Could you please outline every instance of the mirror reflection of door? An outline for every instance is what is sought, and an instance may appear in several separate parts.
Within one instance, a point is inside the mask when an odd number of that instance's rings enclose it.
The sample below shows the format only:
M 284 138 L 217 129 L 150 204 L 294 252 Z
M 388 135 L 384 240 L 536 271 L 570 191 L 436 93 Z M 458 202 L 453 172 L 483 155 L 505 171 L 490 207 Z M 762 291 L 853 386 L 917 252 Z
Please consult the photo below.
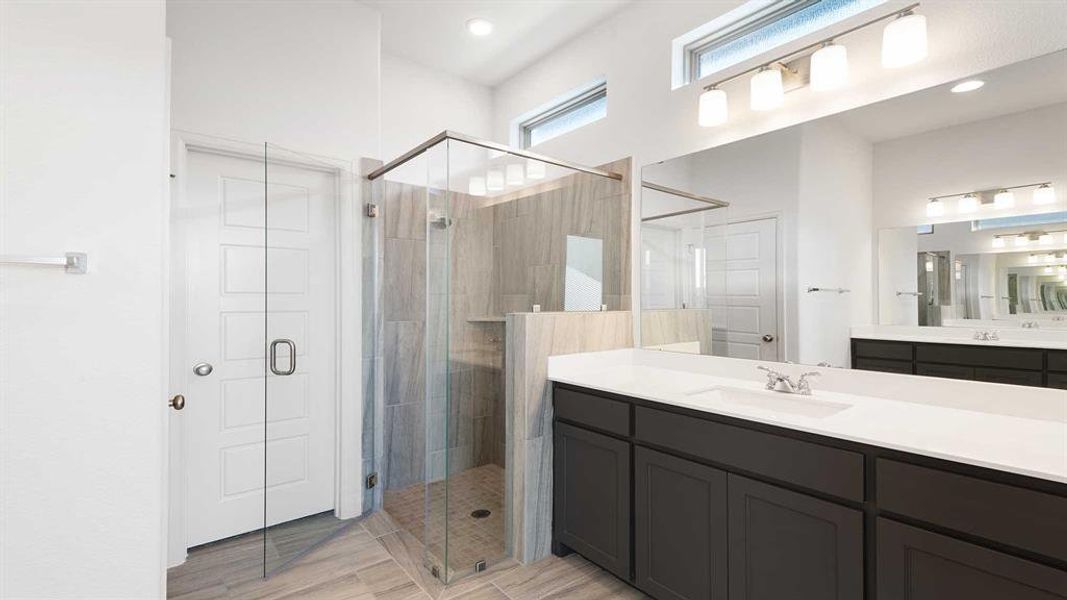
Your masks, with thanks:
M 727 357 L 780 361 L 777 304 L 777 218 L 772 217 L 734 223 L 728 226 L 725 257 L 726 297 L 712 298 L 712 309 L 722 317 L 715 318 L 715 322 L 724 322 L 728 325 L 724 333 Z

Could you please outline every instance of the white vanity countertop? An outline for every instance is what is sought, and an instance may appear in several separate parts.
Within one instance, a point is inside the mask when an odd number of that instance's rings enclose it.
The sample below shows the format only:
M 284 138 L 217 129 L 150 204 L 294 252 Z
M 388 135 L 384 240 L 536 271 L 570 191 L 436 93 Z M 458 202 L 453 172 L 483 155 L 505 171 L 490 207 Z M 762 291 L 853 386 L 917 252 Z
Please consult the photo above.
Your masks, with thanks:
M 1060 329 L 1039 329 L 975 327 L 929 327 L 886 325 L 872 325 L 851 327 L 851 337 L 863 339 L 975 345 L 1002 347 L 1034 348 L 1067 350 L 1067 331 Z M 976 331 L 995 331 L 999 334 L 1000 340 L 976 340 L 972 337 Z
M 549 357 L 548 376 L 550 380 L 676 406 L 758 422 L 1067 484 L 1067 395 L 1066 391 L 840 369 L 816 369 L 803 366 L 635 349 L 619 350 Z M 754 367 L 763 364 L 796 378 L 801 371 L 819 371 L 821 376 L 813 380 L 813 396 L 795 396 L 764 391 L 765 376 Z M 780 409 L 795 400 L 799 408 L 848 405 L 838 412 Z M 728 388 L 720 394 L 712 388 Z

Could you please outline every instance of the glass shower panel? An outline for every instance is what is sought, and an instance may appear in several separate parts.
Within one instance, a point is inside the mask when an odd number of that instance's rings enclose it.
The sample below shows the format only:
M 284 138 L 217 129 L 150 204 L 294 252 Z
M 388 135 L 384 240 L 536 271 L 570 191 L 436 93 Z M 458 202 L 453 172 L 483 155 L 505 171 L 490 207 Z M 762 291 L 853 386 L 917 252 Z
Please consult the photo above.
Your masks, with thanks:
M 343 345 L 342 312 L 339 300 L 343 280 L 339 250 L 346 239 L 339 224 L 353 180 L 351 172 L 342 164 L 335 164 L 272 145 L 266 146 L 266 197 L 264 290 L 266 364 L 263 432 L 265 441 L 264 484 L 264 572 L 270 574 L 334 534 L 362 512 L 359 456 L 345 453 L 344 437 L 358 435 L 359 423 L 350 423 L 357 411 L 343 401 L 341 356 Z

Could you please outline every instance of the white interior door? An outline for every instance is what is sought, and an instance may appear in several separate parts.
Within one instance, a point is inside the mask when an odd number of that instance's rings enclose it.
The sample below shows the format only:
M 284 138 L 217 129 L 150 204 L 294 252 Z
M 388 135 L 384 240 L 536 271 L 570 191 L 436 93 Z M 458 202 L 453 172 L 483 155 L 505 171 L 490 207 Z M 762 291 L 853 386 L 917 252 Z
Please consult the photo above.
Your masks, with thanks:
M 186 399 L 185 426 L 187 545 L 193 546 L 334 508 L 336 379 L 336 283 L 335 180 L 331 173 L 303 167 L 271 164 L 266 186 L 263 160 L 189 150 L 186 183 L 175 212 L 177 239 L 184 247 Z M 283 371 L 296 359 L 292 375 L 270 375 L 266 358 L 269 341 L 281 338 L 293 340 L 295 357 L 281 347 L 276 358 Z M 197 375 L 192 371 L 196 363 L 212 364 L 211 374 Z
M 777 218 L 766 218 L 730 224 L 727 229 L 725 255 L 725 306 L 719 306 L 716 313 L 725 313 L 727 355 L 731 357 L 764 360 L 779 360 L 777 266 Z

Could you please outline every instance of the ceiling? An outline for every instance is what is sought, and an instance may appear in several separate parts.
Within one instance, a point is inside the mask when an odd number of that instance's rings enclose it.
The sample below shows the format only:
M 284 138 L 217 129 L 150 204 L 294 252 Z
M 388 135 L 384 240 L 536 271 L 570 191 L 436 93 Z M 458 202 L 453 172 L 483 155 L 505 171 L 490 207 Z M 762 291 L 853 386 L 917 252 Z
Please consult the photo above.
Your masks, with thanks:
M 1067 51 L 1059 51 L 976 75 L 972 78 L 984 80 L 985 86 L 975 91 L 964 93 L 952 93 L 948 90 L 957 82 L 938 86 L 848 111 L 834 116 L 853 132 L 874 143 L 960 124 L 1028 110 L 1061 102 L 1067 101 Z
M 383 52 L 441 70 L 482 85 L 494 86 L 504 81 L 555 48 L 610 17 L 630 0 L 366 0 L 365 3 L 380 11 L 382 18 L 382 46 Z M 487 19 L 494 24 L 494 31 L 486 37 L 476 37 L 466 31 L 466 21 L 476 17 Z

